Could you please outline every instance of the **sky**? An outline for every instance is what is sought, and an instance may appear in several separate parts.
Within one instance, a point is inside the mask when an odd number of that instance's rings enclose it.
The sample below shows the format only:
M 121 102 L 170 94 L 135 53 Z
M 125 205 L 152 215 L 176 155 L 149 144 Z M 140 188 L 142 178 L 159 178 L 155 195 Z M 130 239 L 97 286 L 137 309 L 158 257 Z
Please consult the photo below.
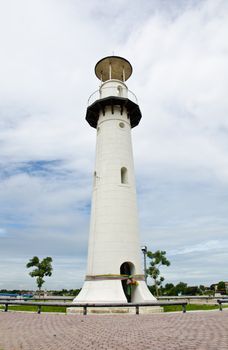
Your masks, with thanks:
M 85 120 L 88 97 L 100 86 L 93 69 L 100 58 L 114 54 L 130 60 L 133 67 L 133 74 L 126 84 L 137 96 L 142 114 L 142 121 L 132 132 L 141 244 L 147 246 L 149 250 L 165 250 L 172 266 L 161 269 L 166 282 L 178 283 L 182 281 L 192 285 L 209 284 L 228 279 L 228 102 L 227 94 L 228 80 L 228 2 L 224 0 L 89 0 L 85 1 L 71 0 L 0 0 L 0 222 L 0 289 L 35 289 L 35 281 L 29 275 L 25 266 L 29 259 L 36 255 L 42 258 L 50 255 L 53 259 L 53 275 L 43 284 L 46 289 L 78 288 L 82 286 L 86 270 L 91 195 L 95 156 L 96 133 Z

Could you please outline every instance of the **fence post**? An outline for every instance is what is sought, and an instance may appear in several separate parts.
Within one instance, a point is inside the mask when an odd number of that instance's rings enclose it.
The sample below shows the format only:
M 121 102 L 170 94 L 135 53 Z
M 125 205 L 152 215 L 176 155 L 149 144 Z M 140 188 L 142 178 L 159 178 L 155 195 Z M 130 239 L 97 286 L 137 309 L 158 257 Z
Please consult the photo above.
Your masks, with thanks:
M 5 307 L 4 312 L 7 312 L 8 310 L 8 305 L 9 304 L 5 303 Z
M 37 313 L 40 314 L 41 312 L 41 304 L 40 306 L 39 304 Z
M 183 313 L 186 313 L 186 304 L 182 304 L 182 307 Z
M 83 315 L 87 315 L 87 306 L 85 306 L 87 305 L 83 306 Z
M 136 309 L 136 315 L 139 315 L 139 306 L 137 304 Z

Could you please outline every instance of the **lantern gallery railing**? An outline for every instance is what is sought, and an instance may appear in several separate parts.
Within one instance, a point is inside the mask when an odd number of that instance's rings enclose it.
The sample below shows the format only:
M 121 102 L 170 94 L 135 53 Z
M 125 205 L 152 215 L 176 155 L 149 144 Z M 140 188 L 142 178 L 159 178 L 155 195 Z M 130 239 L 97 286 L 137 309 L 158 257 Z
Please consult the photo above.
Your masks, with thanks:
M 138 101 L 136 96 L 132 91 L 128 89 L 121 94 L 120 91 L 116 85 L 114 85 L 112 86 L 102 87 L 102 89 L 99 89 L 92 93 L 89 97 L 88 102 L 88 106 L 92 105 L 94 102 L 98 100 L 104 98 L 102 97 L 113 96 L 118 97 L 127 98 L 137 104 L 138 104 Z

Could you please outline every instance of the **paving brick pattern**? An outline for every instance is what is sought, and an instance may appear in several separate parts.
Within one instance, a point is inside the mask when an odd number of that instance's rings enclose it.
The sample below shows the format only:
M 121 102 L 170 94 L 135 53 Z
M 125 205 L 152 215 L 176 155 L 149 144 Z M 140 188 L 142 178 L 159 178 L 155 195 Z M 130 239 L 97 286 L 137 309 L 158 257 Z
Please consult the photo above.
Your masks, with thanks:
M 141 350 L 151 349 L 158 350 L 181 350 L 212 350 L 228 349 L 228 312 L 217 312 L 178 313 L 141 315 L 86 315 L 43 314 L 11 312 L 5 313 L 0 311 L 0 350 L 7 350 L 84 350 L 96 349 L 103 350 L 126 350 L 130 349 Z

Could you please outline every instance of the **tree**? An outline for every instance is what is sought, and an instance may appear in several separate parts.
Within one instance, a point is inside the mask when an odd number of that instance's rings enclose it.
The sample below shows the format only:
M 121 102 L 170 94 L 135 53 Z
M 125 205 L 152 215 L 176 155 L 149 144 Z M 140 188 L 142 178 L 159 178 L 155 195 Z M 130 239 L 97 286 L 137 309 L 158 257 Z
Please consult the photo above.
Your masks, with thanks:
M 216 289 L 218 289 L 216 290 L 222 294 L 226 294 L 226 289 L 225 282 L 224 281 L 220 281 L 218 284 Z
M 201 291 L 198 286 L 187 286 L 186 290 L 185 295 L 194 296 L 199 295 Z
M 159 291 L 158 288 L 162 283 L 164 281 L 164 277 L 160 276 L 160 272 L 159 268 L 163 265 L 168 266 L 170 265 L 170 261 L 166 258 L 166 253 L 167 252 L 158 250 L 159 251 L 157 251 L 153 253 L 150 251 L 147 252 L 147 257 L 151 260 L 149 264 L 149 268 L 147 269 L 147 273 L 154 281 L 154 283 L 157 297 L 159 295 Z
M 173 283 L 166 283 L 164 288 L 163 291 L 163 295 L 166 294 L 164 295 L 170 296 L 175 295 L 175 287 Z
M 180 282 L 175 286 L 175 289 L 176 295 L 185 295 L 188 287 L 187 284 L 188 283 Z
M 204 294 L 206 291 L 206 289 L 204 285 L 200 285 L 199 288 L 199 290 L 200 294 Z
M 44 282 L 45 282 L 44 279 L 45 276 L 51 276 L 53 268 L 52 267 L 52 259 L 51 257 L 47 257 L 40 261 L 40 259 L 36 256 L 35 256 L 31 259 L 30 259 L 26 266 L 28 268 L 32 267 L 36 267 L 36 268 L 28 274 L 32 277 L 36 277 L 36 281 L 39 291 L 38 293 L 40 298 L 40 296 L 41 288 Z

